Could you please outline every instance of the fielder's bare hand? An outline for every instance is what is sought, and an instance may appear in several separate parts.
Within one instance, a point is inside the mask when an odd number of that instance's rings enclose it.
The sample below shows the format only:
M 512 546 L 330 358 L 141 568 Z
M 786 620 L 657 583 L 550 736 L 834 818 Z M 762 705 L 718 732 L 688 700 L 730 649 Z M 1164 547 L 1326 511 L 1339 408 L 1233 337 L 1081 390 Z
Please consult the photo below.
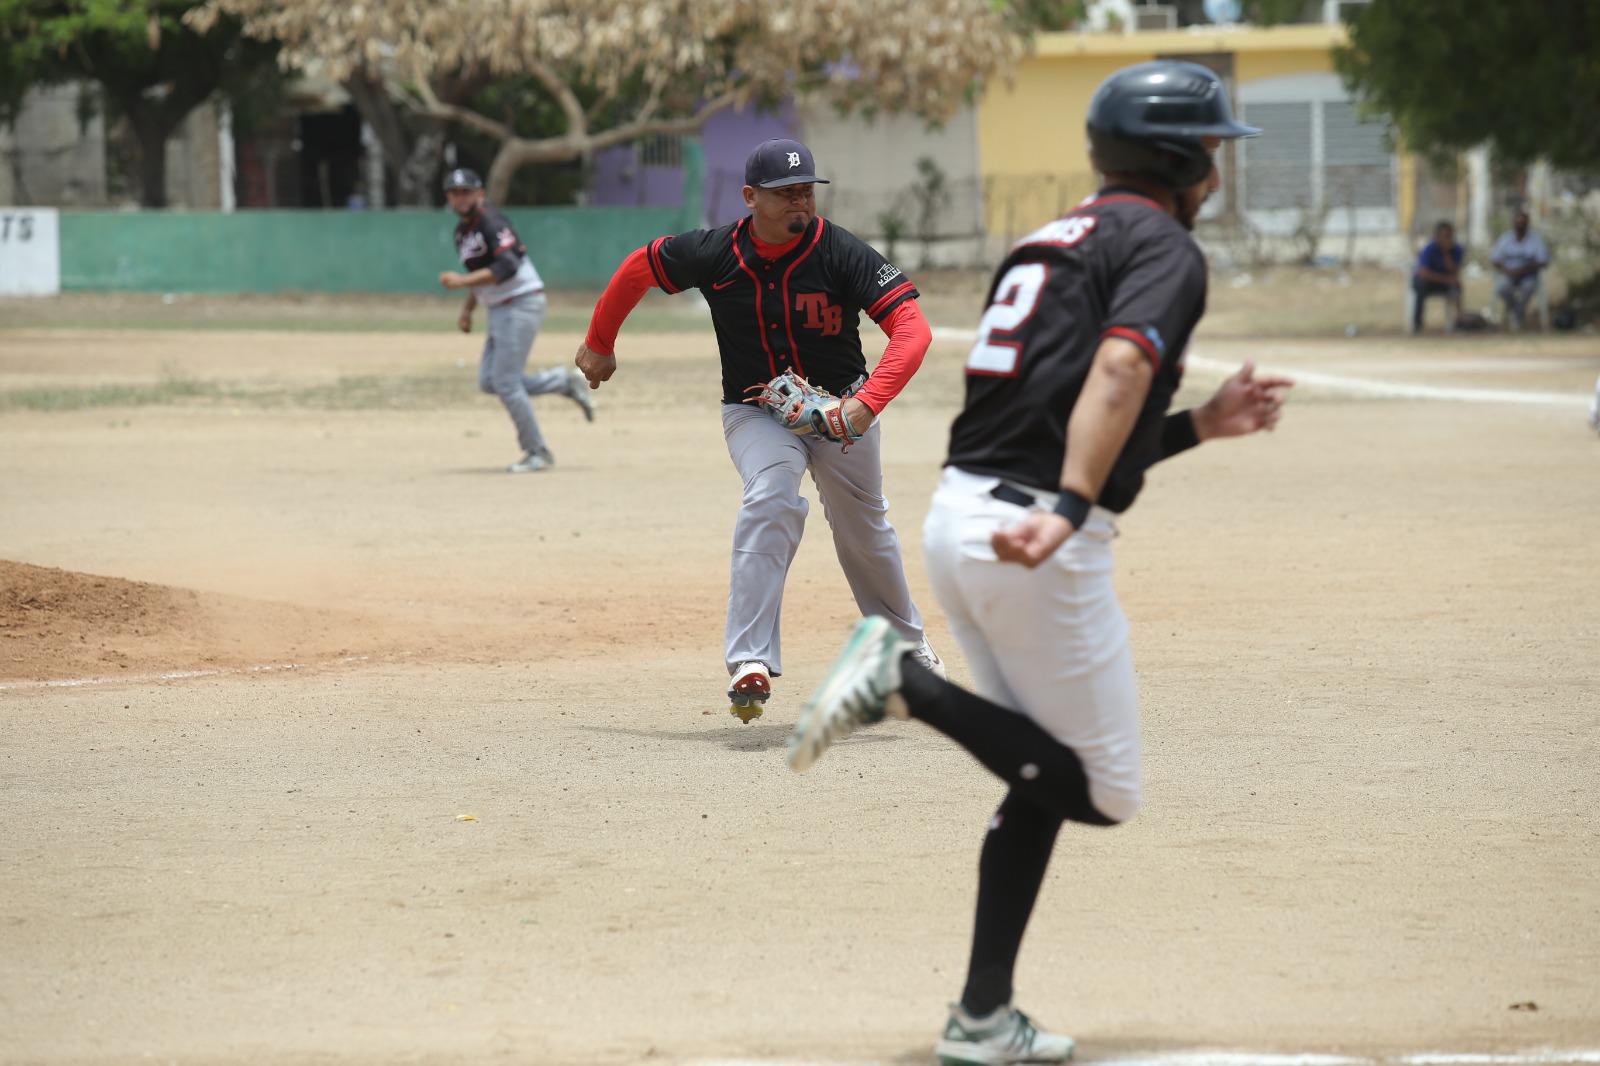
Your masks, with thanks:
M 1238 371 L 1223 382 L 1211 399 L 1194 411 L 1195 429 L 1200 440 L 1247 435 L 1262 430 L 1271 431 L 1280 419 L 1282 406 L 1293 383 L 1291 378 L 1275 375 L 1256 375 L 1254 361 L 1246 361 Z
M 853 396 L 842 401 L 841 409 L 855 436 L 860 437 L 869 429 L 875 416 L 873 411 L 863 402 Z
M 458 315 L 457 325 L 459 330 L 464 333 L 470 333 L 472 328 L 472 321 L 473 315 L 472 310 L 468 308 L 464 308 Z
M 615 355 L 603 355 L 591 349 L 584 343 L 580 343 L 575 359 L 575 364 L 584 375 L 591 389 L 597 389 L 601 383 L 610 379 L 616 371 L 617 366 Z
M 1053 512 L 1031 511 L 1018 523 L 998 530 L 991 535 L 991 545 L 1000 561 L 1021 564 L 1033 570 L 1057 551 L 1076 529 L 1066 518 Z
M 467 276 L 463 273 L 452 271 L 443 271 L 439 276 L 439 282 L 444 289 L 455 290 L 468 287 L 470 283 Z

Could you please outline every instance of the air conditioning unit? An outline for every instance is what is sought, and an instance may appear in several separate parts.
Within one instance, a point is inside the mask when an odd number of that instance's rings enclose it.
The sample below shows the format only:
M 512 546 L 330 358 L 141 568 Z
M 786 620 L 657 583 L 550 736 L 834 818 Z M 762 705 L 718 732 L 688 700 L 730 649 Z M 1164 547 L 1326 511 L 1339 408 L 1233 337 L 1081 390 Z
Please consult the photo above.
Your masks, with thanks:
M 1134 32 L 1144 32 L 1178 29 L 1178 14 L 1176 6 L 1172 4 L 1143 4 L 1133 8 L 1133 18 L 1129 28 Z
M 1369 0 L 1323 0 L 1323 22 L 1329 24 L 1340 24 L 1354 16 L 1369 3 Z

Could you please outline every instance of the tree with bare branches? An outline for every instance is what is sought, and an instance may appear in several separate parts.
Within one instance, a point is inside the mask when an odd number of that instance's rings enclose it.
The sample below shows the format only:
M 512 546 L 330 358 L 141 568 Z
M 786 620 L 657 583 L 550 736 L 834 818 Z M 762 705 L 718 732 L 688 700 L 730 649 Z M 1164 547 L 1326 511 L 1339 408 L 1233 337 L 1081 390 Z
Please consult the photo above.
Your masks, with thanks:
M 381 139 L 384 102 L 430 120 L 463 125 L 489 136 L 500 145 L 487 177 L 491 197 L 502 200 L 515 171 L 528 164 L 564 162 L 650 135 L 696 133 L 712 115 L 729 107 L 791 94 L 819 96 L 848 111 L 904 111 L 937 121 L 947 117 L 988 78 L 1006 69 L 1023 47 L 1011 6 L 991 0 L 926 0 L 914 5 L 887 5 L 866 0 L 818 0 L 790 6 L 765 0 L 360 0 L 209 0 L 193 19 L 202 29 L 220 15 L 239 17 L 250 34 L 282 42 L 283 60 L 358 86 L 352 94 Z M 532 77 L 559 106 L 566 128 L 553 136 L 525 137 L 504 120 L 467 107 L 459 88 L 508 77 Z

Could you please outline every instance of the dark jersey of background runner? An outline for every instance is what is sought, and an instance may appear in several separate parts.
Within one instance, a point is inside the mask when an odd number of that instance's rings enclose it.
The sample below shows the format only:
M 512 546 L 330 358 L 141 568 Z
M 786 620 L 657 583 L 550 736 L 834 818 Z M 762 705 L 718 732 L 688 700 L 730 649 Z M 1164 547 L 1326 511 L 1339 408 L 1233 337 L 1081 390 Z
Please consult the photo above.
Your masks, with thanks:
M 1020 264 L 1043 263 L 1048 271 L 1033 312 L 1014 330 L 978 338 L 1018 346 L 1019 358 L 1012 374 L 967 370 L 964 408 L 953 424 L 947 464 L 1050 491 L 1058 490 L 1066 449 L 1066 424 L 1103 338 L 1116 335 L 1138 345 L 1154 363 L 1155 374 L 1148 397 L 1096 503 L 1118 513 L 1130 506 L 1142 486 L 1144 470 L 1159 457 L 1163 422 L 1182 375 L 1181 357 L 1205 306 L 1207 281 L 1204 257 L 1186 229 L 1151 200 L 1134 192 L 1106 189 L 1061 219 L 1018 243 L 998 269 L 986 304 L 1015 299 L 1014 287 L 1004 285 L 1007 273 Z
M 867 372 L 858 329 L 861 311 L 878 323 L 907 300 L 920 295 L 914 285 L 872 247 L 821 216 L 814 218 L 793 248 L 773 261 L 764 260 L 755 249 L 748 216 L 728 226 L 660 238 L 645 247 L 656 283 L 669 294 L 698 287 L 710 307 L 721 358 L 724 403 L 744 402 L 749 386 L 763 384 L 789 369 L 831 393 L 840 394 Z
M 460 259 L 469 273 L 488 267 L 497 282 L 503 282 L 516 274 L 522 260 L 526 255 L 526 248 L 509 221 L 495 206 L 485 202 L 474 215 L 459 220 L 454 232 L 454 239 Z M 467 247 L 469 241 L 473 242 L 471 249 Z

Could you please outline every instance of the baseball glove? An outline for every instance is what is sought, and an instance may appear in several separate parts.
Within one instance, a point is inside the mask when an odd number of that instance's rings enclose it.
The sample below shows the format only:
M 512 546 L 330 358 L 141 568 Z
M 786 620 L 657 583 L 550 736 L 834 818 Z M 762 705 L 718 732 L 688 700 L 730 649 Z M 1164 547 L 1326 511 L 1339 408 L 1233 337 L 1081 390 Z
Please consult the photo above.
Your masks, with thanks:
M 745 401 L 759 403 L 783 426 L 798 435 L 813 433 L 827 440 L 844 445 L 846 451 L 860 436 L 851 425 L 844 412 L 841 400 L 791 371 L 786 371 L 767 383 L 750 387 L 746 391 L 756 393 Z

